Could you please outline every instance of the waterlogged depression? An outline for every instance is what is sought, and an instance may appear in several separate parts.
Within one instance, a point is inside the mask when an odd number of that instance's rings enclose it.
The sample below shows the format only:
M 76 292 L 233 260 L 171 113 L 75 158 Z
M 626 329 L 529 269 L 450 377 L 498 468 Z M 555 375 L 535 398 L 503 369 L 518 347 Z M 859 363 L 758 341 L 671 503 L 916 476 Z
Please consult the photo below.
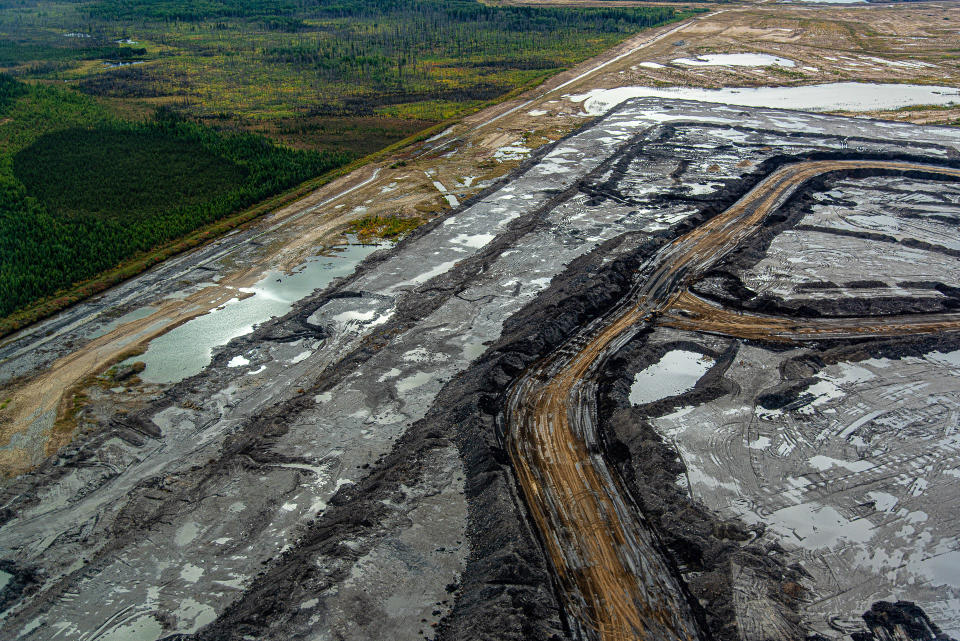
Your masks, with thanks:
M 776 386 L 793 352 L 781 354 L 745 345 L 739 349 L 726 376 L 738 392 L 695 407 L 687 407 L 654 420 L 657 430 L 676 446 L 686 466 L 685 484 L 693 495 L 726 515 L 735 515 L 774 534 L 812 576 L 820 597 L 807 611 L 807 621 L 817 631 L 828 635 L 827 619 L 838 612 L 863 612 L 875 601 L 905 599 L 919 603 L 944 631 L 955 636 L 960 632 L 957 608 L 960 604 L 960 552 L 956 548 L 956 514 L 948 506 L 960 469 L 957 431 L 952 419 L 960 407 L 960 398 L 954 384 L 960 352 L 932 352 L 923 357 L 875 358 L 834 364 L 821 370 L 793 403 L 772 411 L 751 401 Z
M 789 109 L 808 111 L 865 111 L 894 109 L 912 105 L 946 105 L 960 102 L 960 90 L 954 87 L 901 84 L 879 84 L 846 82 L 806 86 L 708 89 L 680 87 L 621 87 L 609 89 L 597 89 L 568 98 L 574 102 L 583 103 L 584 110 L 591 115 L 601 115 L 627 99 L 648 97 L 692 100 L 732 105 Z
M 710 54 L 698 56 L 694 58 L 675 58 L 672 63 L 690 66 L 734 66 L 757 67 L 768 66 L 795 67 L 794 61 L 780 57 L 767 54 L 749 53 L 741 53 L 737 54 Z
M 656 363 L 636 374 L 629 396 L 630 402 L 637 405 L 654 402 L 664 398 L 681 394 L 692 389 L 697 382 L 710 368 L 714 363 L 713 359 L 702 354 L 683 350 L 672 350 L 666 354 Z
M 288 312 L 294 303 L 317 289 L 322 289 L 338 278 L 350 275 L 361 261 L 385 245 L 351 243 L 336 247 L 333 252 L 320 255 L 310 259 L 292 273 L 270 270 L 252 287 L 238 289 L 238 295 L 223 305 L 174 329 L 152 341 L 144 354 L 130 358 L 128 362 L 141 361 L 147 365 L 141 376 L 143 380 L 154 383 L 173 383 L 198 373 L 210 362 L 214 348 L 224 345 L 232 339 L 250 333 L 256 325 Z M 238 360 L 233 360 L 234 366 L 244 364 Z
M 351 247 L 336 257 L 317 257 L 296 274 L 273 273 L 195 324 L 158 359 L 163 342 L 155 340 L 144 377 L 200 375 L 162 390 L 126 415 L 108 415 L 56 458 L 57 477 L 33 476 L 8 493 L 11 519 L 0 528 L 0 557 L 13 560 L 3 571 L 37 570 L 37 582 L 0 621 L 0 634 L 24 639 L 81 638 L 161 639 L 203 628 L 203 637 L 392 639 L 414 641 L 437 626 L 450 639 L 525 637 L 503 631 L 518 622 L 544 638 L 565 635 L 549 563 L 531 530 L 497 440 L 496 397 L 525 366 L 550 354 L 551 332 L 584 326 L 598 300 L 614 304 L 658 239 L 666 243 L 729 205 L 784 156 L 803 161 L 813 154 L 923 157 L 933 164 L 956 155 L 960 138 L 954 130 L 801 113 L 649 98 L 624 105 L 546 152 L 542 157 L 464 208 L 363 267 L 355 277 L 321 294 L 312 292 L 352 269 L 372 248 Z M 810 369 L 808 362 L 779 367 L 796 352 L 762 347 L 716 334 L 650 327 L 661 348 L 620 385 L 628 416 L 649 415 L 630 424 L 622 442 L 633 452 L 653 438 L 635 438 L 642 423 L 679 445 L 688 469 L 686 485 L 726 519 L 767 524 L 762 543 L 784 547 L 810 574 L 811 610 L 799 612 L 829 639 L 843 638 L 823 622 L 858 618 L 873 598 L 907 598 L 922 603 L 934 621 L 952 631 L 956 591 L 947 582 L 956 562 L 956 518 L 947 510 L 958 473 L 951 420 L 958 412 L 952 346 L 899 361 L 894 356 L 817 358 L 817 345 L 798 350 L 813 362 L 806 406 L 767 408 L 757 401 L 781 384 L 780 373 Z M 910 219 L 883 242 L 935 234 L 952 204 L 933 200 L 940 182 L 921 193 L 911 181 L 867 187 L 853 174 L 862 193 L 842 183 L 842 197 L 882 204 L 875 193 L 919 194 L 943 209 L 933 221 Z M 818 227 L 851 231 L 862 219 L 826 219 L 827 201 L 812 199 Z M 739 567 L 728 562 L 716 571 L 718 590 L 747 594 L 731 575 Z M 701 572 L 681 565 L 695 598 L 705 598 Z M 697 506 L 690 502 L 670 512 L 677 533 Z M 756 604 L 738 602 L 719 614 L 749 618 Z M 653 396 L 626 398 L 635 372 Z M 716 549 L 744 549 L 756 541 L 725 539 Z M 222 349 L 214 348 L 259 323 L 261 328 Z M 854 588 L 830 578 L 837 566 Z M 678 485 L 660 470 L 657 478 L 675 492 Z M 686 394 L 681 398 L 637 405 L 627 403 Z M 620 456 L 628 464 L 658 460 Z

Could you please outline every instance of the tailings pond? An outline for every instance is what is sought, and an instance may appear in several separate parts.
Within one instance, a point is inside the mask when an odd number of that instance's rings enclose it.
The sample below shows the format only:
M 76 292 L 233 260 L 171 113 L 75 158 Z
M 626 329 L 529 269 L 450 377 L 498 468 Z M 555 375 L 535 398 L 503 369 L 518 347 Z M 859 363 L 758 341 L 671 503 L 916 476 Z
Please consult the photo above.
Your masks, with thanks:
M 350 275 L 362 260 L 385 245 L 350 242 L 308 260 L 292 272 L 269 270 L 253 287 L 237 289 L 238 295 L 223 305 L 176 328 L 152 341 L 144 354 L 130 358 L 127 362 L 142 361 L 147 366 L 140 376 L 143 380 L 154 383 L 174 383 L 200 372 L 211 360 L 214 348 L 224 345 L 232 339 L 250 333 L 256 325 L 288 312 L 295 302 L 302 299 L 315 290 L 325 288 L 335 279 Z

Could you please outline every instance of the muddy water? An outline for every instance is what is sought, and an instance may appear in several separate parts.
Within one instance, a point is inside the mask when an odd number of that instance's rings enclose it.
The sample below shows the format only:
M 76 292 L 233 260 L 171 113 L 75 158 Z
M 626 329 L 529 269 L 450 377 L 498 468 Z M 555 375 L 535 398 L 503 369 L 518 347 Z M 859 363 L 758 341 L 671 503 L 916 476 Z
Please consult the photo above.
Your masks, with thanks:
M 720 89 L 709 89 L 678 87 L 620 87 L 612 89 L 597 89 L 569 98 L 574 102 L 583 102 L 585 111 L 592 115 L 604 114 L 616 105 L 630 98 L 651 97 L 685 99 L 742 106 L 766 107 L 813 111 L 854 110 L 863 111 L 893 109 L 913 105 L 943 105 L 960 102 L 960 90 L 952 87 L 903 84 L 880 84 L 845 82 L 791 87 L 760 87 L 754 88 L 728 87 Z
M 152 341 L 144 354 L 128 360 L 146 362 L 146 368 L 140 376 L 147 382 L 170 384 L 199 373 L 211 361 L 214 349 L 252 331 L 256 325 L 288 312 L 294 303 L 317 289 L 326 287 L 335 279 L 350 275 L 364 258 L 385 245 L 359 244 L 352 242 L 335 248 L 333 252 L 312 257 L 292 273 L 270 270 L 252 287 L 238 289 L 236 296 L 223 305 L 176 328 Z
M 673 63 L 689 66 L 741 66 L 754 67 L 771 66 L 794 67 L 795 63 L 791 60 L 767 54 L 747 53 L 738 54 L 715 54 L 703 55 L 692 58 L 674 58 Z
M 714 364 L 714 360 L 699 353 L 682 350 L 672 350 L 663 356 L 661 360 L 636 374 L 629 396 L 631 403 L 639 405 L 656 401 L 670 396 L 674 396 L 691 390 L 697 382 Z

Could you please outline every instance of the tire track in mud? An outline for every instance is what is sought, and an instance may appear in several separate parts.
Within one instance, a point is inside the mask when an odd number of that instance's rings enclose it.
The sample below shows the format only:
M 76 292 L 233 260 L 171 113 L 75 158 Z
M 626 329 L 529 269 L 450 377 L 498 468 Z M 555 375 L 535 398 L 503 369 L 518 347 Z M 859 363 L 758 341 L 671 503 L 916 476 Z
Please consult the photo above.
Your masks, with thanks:
M 605 460 L 597 443 L 596 378 L 605 361 L 638 333 L 643 325 L 672 306 L 684 289 L 742 243 L 805 182 L 824 173 L 848 171 L 915 172 L 960 177 L 960 169 L 911 162 L 875 160 L 819 160 L 786 165 L 777 169 L 722 213 L 663 248 L 641 269 L 635 286 L 620 306 L 583 328 L 556 351 L 526 371 L 509 391 L 503 417 L 506 444 L 525 501 L 553 566 L 574 631 L 581 637 L 606 641 L 632 639 L 695 639 L 701 635 L 683 586 L 666 561 L 654 532 L 638 514 L 623 486 Z
M 960 314 L 951 313 L 895 315 L 876 317 L 806 318 L 801 319 L 735 311 L 711 303 L 688 291 L 684 291 L 674 298 L 671 308 L 658 320 L 658 324 L 679 329 L 714 333 L 736 338 L 796 343 L 813 340 L 885 337 L 913 334 L 925 334 L 960 330 Z

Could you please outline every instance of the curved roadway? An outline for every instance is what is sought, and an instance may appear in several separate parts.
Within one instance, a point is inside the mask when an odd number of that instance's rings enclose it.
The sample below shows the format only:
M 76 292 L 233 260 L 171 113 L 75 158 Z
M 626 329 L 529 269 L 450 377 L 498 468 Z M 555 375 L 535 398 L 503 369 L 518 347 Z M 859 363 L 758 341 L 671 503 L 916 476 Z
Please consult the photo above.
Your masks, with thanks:
M 506 445 L 532 517 L 539 529 L 563 593 L 570 624 L 582 637 L 606 641 L 632 639 L 696 639 L 700 635 L 681 585 L 659 552 L 656 538 L 605 461 L 597 445 L 595 375 L 606 359 L 637 334 L 642 324 L 669 307 L 688 286 L 757 230 L 765 217 L 782 205 L 804 181 L 828 172 L 851 170 L 919 171 L 960 178 L 960 169 L 908 162 L 863 160 L 801 162 L 779 168 L 724 212 L 663 248 L 642 268 L 635 288 L 616 309 L 582 329 L 550 356 L 528 370 L 509 391 L 505 413 Z
M 960 330 L 960 313 L 940 313 L 897 315 L 869 317 L 790 318 L 730 310 L 703 299 L 685 290 L 674 299 L 673 306 L 658 319 L 658 324 L 681 329 L 719 334 L 737 338 L 798 343 L 812 340 L 829 339 L 844 339 L 926 334 Z

